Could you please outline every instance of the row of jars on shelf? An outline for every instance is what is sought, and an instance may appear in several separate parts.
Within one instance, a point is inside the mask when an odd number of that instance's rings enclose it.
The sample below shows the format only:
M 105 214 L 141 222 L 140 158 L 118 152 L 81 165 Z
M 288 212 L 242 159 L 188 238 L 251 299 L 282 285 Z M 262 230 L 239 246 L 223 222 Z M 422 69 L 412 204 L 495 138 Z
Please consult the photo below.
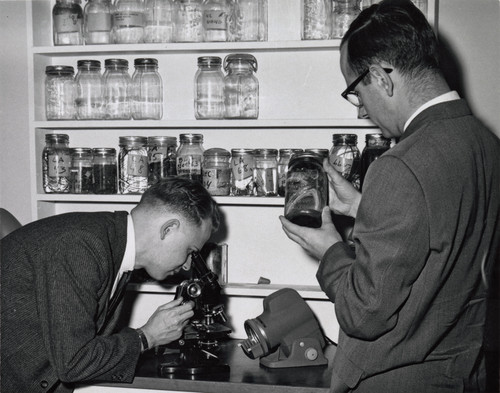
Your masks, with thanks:
M 119 138 L 119 153 L 117 161 L 116 149 L 107 147 L 91 148 L 69 148 L 69 136 L 65 134 L 47 134 L 45 138 L 46 144 L 42 153 L 42 170 L 43 188 L 45 193 L 110 194 L 139 194 L 144 192 L 150 185 L 167 176 L 182 176 L 201 182 L 213 196 L 285 196 L 290 158 L 304 154 L 319 166 L 326 157 L 340 173 L 357 187 L 361 186 L 368 166 L 384 152 L 389 149 L 391 141 L 378 134 L 367 134 L 366 139 L 366 146 L 361 157 L 357 145 L 357 136 L 353 134 L 333 134 L 333 145 L 330 149 L 280 149 L 264 148 L 260 149 L 236 148 L 230 151 L 220 148 L 203 149 L 203 134 L 180 134 L 180 143 L 177 148 L 177 138 L 170 136 L 125 136 Z M 298 182 L 295 176 L 295 189 L 298 184 L 310 187 L 318 178 L 312 173 L 307 165 L 302 171 Z
M 81 0 L 57 0 L 52 11 L 54 45 L 131 44 L 144 43 L 236 41 L 267 41 L 267 0 L 115 0 L 89 0 L 82 11 Z
M 134 60 L 135 70 L 131 78 L 128 71 L 128 61 L 123 59 L 105 59 L 105 72 L 101 76 L 101 63 L 97 60 L 77 60 L 77 73 L 75 77 L 73 66 L 54 65 L 46 67 L 45 90 L 45 107 L 47 120 L 99 120 L 103 119 L 114 120 L 160 120 L 163 116 L 163 86 L 162 79 L 158 71 L 158 60 L 151 58 L 139 58 Z M 259 83 L 254 74 L 257 70 L 257 62 L 254 56 L 247 54 L 229 54 L 224 60 L 224 65 L 227 75 L 222 72 L 222 58 L 214 56 L 198 57 L 198 67 L 194 80 L 194 112 L 196 119 L 239 119 L 244 118 L 257 119 L 259 111 Z

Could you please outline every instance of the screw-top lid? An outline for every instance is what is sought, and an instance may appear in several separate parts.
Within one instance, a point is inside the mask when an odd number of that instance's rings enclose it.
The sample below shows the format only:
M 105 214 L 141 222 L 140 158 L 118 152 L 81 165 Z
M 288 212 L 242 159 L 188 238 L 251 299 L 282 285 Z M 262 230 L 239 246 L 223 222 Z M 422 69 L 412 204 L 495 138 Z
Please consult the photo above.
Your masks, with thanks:
M 300 153 L 304 151 L 303 149 L 293 148 L 281 148 L 283 149 L 279 149 L 279 153 L 280 157 L 285 156 L 290 156 L 293 154 Z
M 212 156 L 215 157 L 224 158 L 228 158 L 231 156 L 230 152 L 225 149 L 221 148 L 210 148 L 204 152 L 204 157 Z
M 203 135 L 201 134 L 180 134 L 180 142 L 183 143 L 202 143 L 203 141 Z
M 249 155 L 253 155 L 253 149 L 247 148 L 233 148 L 235 149 L 231 149 L 231 152 L 232 156 L 238 156 Z
M 204 56 L 202 57 L 198 57 L 198 66 L 202 65 L 203 66 L 221 66 L 222 62 L 222 60 L 220 57 L 214 56 Z
M 224 60 L 224 68 L 226 72 L 230 65 L 250 65 L 255 73 L 257 72 L 258 66 L 256 58 L 253 55 L 244 53 L 238 53 L 232 54 L 226 56 Z
M 70 148 L 70 154 L 75 155 L 81 156 L 90 155 L 91 157 L 92 153 L 92 149 L 91 148 L 81 147 L 76 147 L 74 148 Z
M 381 134 L 367 134 L 365 138 L 366 144 L 368 146 L 375 146 L 390 147 L 391 139 L 387 138 L 386 138 Z
M 78 60 L 77 63 L 77 67 L 78 69 L 89 70 L 100 70 L 101 66 L 101 62 L 97 60 Z
M 97 148 L 93 148 L 92 151 L 94 156 L 98 155 L 99 156 L 108 156 L 108 155 L 112 156 L 116 155 L 116 150 L 115 148 L 99 147 Z
M 277 156 L 278 152 L 278 150 L 276 149 L 264 148 L 260 148 L 258 149 L 254 149 L 254 155 L 257 156 Z
M 302 152 L 300 153 L 294 154 L 291 158 L 289 163 L 289 167 L 290 167 L 300 161 L 309 162 L 314 162 L 319 165 L 322 166 L 323 158 L 322 156 L 316 153 L 312 152 Z
M 49 75 L 74 75 L 74 67 L 70 66 L 56 65 L 52 65 L 54 66 L 47 66 L 46 69 L 46 74 Z
M 135 67 L 140 66 L 148 66 L 148 65 L 156 67 L 158 66 L 158 60 L 154 58 L 138 58 L 134 60 L 134 65 Z
M 45 137 L 45 142 L 48 143 L 68 143 L 69 141 L 69 136 L 66 134 L 46 134 Z
M 123 137 L 119 137 L 119 144 L 121 147 L 124 146 L 131 146 L 138 147 L 145 146 L 147 143 L 147 137 L 135 136 L 125 136 Z
M 357 135 L 355 134 L 333 134 L 333 144 L 336 145 L 340 145 L 344 144 L 351 145 L 356 145 L 357 143 Z
M 105 62 L 105 68 L 118 69 L 128 69 L 128 61 L 124 59 L 106 59 Z

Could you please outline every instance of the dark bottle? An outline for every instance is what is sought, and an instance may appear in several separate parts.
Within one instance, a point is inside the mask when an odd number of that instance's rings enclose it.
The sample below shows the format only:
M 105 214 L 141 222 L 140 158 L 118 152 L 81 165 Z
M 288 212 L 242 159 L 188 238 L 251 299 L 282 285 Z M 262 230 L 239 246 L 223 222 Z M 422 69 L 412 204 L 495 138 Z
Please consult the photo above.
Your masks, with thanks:
M 290 161 L 286 179 L 285 200 L 285 217 L 292 222 L 298 225 L 314 228 L 319 228 L 322 224 L 321 214 L 323 209 L 328 204 L 328 180 L 322 164 L 322 158 L 318 155 L 308 152 L 293 154 Z
M 391 140 L 387 138 L 380 134 L 366 134 L 366 145 L 363 151 L 361 156 L 360 169 L 360 186 L 362 190 L 362 188 L 364 181 L 369 165 L 384 153 L 390 149 Z
M 148 184 L 151 185 L 168 176 L 173 176 L 177 174 L 176 163 L 177 138 L 172 136 L 153 136 L 148 138 L 148 157 L 149 167 Z

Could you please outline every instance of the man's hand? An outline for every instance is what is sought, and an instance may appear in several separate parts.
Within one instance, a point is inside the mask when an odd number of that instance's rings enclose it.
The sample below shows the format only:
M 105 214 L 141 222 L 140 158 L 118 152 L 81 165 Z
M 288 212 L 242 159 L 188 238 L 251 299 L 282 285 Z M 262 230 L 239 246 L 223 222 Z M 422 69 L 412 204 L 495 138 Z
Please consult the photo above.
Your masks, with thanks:
M 329 163 L 328 159 L 325 159 L 323 163 L 323 167 L 328 176 L 329 182 L 329 207 L 334 213 L 349 216 L 355 218 L 356 216 L 361 197 L 361 193 L 355 189 L 353 185 L 347 180 Z
M 309 254 L 319 260 L 321 259 L 330 246 L 342 240 L 332 221 L 330 209 L 326 206 L 322 212 L 322 224 L 321 228 L 312 228 L 301 226 L 294 224 L 282 216 L 279 217 L 284 231 L 289 238 L 298 244 Z
M 194 314 L 193 310 L 194 304 L 192 301 L 181 305 L 183 299 L 179 298 L 174 300 L 159 307 L 158 308 L 149 319 L 147 323 L 141 328 L 146 336 L 150 348 L 160 345 L 167 344 L 178 339 L 182 336 L 182 333 L 189 320 Z

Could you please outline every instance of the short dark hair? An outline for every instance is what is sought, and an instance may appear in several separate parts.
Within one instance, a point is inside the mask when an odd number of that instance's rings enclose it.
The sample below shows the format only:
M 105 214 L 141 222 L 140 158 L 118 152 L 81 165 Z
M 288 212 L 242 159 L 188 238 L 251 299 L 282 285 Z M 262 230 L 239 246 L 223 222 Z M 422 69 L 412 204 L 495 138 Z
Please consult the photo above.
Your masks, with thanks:
M 181 215 L 194 224 L 200 225 L 203 220 L 211 219 L 213 232 L 219 227 L 220 221 L 220 212 L 217 204 L 209 193 L 201 183 L 185 178 L 176 176 L 172 176 L 161 180 L 149 187 L 142 196 L 140 204 L 160 211 L 165 208 L 170 211 Z
M 383 0 L 382 2 L 375 4 L 364 10 L 360 14 L 352 23 L 342 39 L 341 46 L 348 43 L 347 52 L 347 62 L 352 70 L 360 74 L 372 64 L 376 64 L 382 61 L 386 61 L 396 68 L 403 75 L 413 77 L 429 71 L 434 72 L 439 72 L 438 51 L 437 39 L 428 21 L 421 11 L 409 0 Z

